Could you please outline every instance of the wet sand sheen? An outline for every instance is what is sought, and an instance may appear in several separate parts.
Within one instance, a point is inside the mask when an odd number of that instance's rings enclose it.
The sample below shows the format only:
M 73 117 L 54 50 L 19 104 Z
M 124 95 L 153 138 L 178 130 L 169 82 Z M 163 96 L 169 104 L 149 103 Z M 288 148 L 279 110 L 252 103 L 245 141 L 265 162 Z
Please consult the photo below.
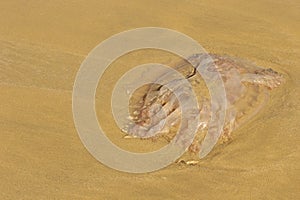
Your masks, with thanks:
M 230 1 L 199 2 L 195 1 L 165 1 L 155 4 L 148 2 L 129 2 L 125 5 L 117 1 L 106 3 L 95 1 L 70 3 L 54 1 L 45 3 L 11 1 L 0 4 L 3 11 L 0 15 L 0 94 L 1 99 L 0 118 L 1 127 L 0 142 L 0 195 L 1 199 L 184 199 L 299 199 L 299 188 L 299 136 L 297 132 L 299 125 L 299 46 L 299 3 L 295 1 L 253 1 L 249 3 Z M 148 174 L 134 175 L 114 171 L 97 162 L 85 149 L 79 139 L 73 123 L 71 106 L 72 88 L 76 73 L 83 59 L 94 46 L 114 33 L 141 26 L 161 26 L 181 31 L 197 40 L 210 52 L 231 55 L 251 60 L 264 67 L 270 67 L 285 74 L 287 80 L 283 87 L 271 93 L 270 101 L 261 113 L 233 134 L 233 142 L 218 145 L 198 166 L 189 166 L 174 164 L 160 171 Z M 148 61 L 145 52 L 121 62 L 114 63 L 101 81 L 106 84 L 97 95 L 97 101 L 105 107 L 110 104 L 108 95 L 112 89 L 109 84 L 132 66 Z M 164 145 L 138 141 L 125 142 L 121 140 L 121 133 L 115 125 L 111 116 L 104 108 L 98 112 L 106 128 L 114 130 L 112 139 L 125 148 L 146 151 Z M 159 61 L 155 53 L 149 53 L 148 58 L 154 57 Z

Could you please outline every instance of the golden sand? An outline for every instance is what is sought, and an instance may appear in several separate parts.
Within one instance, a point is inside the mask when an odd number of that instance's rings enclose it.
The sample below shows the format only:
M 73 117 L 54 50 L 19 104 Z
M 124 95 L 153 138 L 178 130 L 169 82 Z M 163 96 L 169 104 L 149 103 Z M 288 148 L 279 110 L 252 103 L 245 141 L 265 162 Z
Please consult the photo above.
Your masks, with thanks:
M 57 1 L 22 1 L 13 0 L 0 2 L 0 95 L 1 99 L 0 110 L 0 199 L 211 199 L 300 199 L 300 174 L 299 124 L 300 30 L 300 2 L 295 0 L 220 1 L 128 1 Z M 82 144 L 75 129 L 72 116 L 72 89 L 77 70 L 89 51 L 102 41 L 112 35 L 126 30 L 146 26 L 156 26 L 174 29 L 193 37 L 209 52 L 235 56 L 255 61 L 259 66 L 270 67 L 284 74 L 287 80 L 283 86 L 273 92 L 267 106 L 252 120 L 234 133 L 232 142 L 216 146 L 212 152 L 196 166 L 190 166 L 175 164 L 156 172 L 138 175 L 119 172 L 109 168 L 96 161 L 87 151 Z M 107 105 L 112 83 L 132 66 L 147 61 L 147 53 L 130 58 L 118 68 L 118 61 L 112 65 L 103 78 L 104 86 L 97 96 L 97 101 Z M 114 124 L 111 114 L 105 110 L 99 110 L 99 118 L 105 129 L 114 130 L 111 139 L 122 147 L 130 150 L 147 151 L 161 145 L 145 141 L 122 141 L 121 131 Z

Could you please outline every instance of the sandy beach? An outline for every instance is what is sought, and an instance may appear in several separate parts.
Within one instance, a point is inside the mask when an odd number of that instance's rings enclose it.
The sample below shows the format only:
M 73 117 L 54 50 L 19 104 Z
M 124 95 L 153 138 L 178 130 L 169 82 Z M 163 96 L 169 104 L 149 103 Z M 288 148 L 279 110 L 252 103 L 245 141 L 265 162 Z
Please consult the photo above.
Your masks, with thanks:
M 227 0 L 201 1 L 173 1 L 169 0 L 157 1 L 95 1 L 32 1 L 11 0 L 0 2 L 0 99 L 0 199 L 178 199 L 252 199 L 284 199 L 291 200 L 300 198 L 300 150 L 299 146 L 300 66 L 300 2 L 295 0 L 277 1 L 264 0 L 244 1 Z M 231 142 L 217 145 L 210 154 L 194 166 L 175 163 L 161 170 L 145 174 L 133 174 L 120 172 L 105 166 L 92 157 L 80 141 L 74 125 L 72 111 L 72 91 L 75 78 L 82 62 L 94 47 L 114 34 L 131 29 L 150 26 L 173 29 L 190 36 L 200 43 L 208 52 L 244 58 L 264 67 L 273 69 L 283 74 L 286 80 L 282 86 L 271 92 L 270 100 L 263 110 L 246 124 L 233 133 Z M 96 97 L 98 110 L 98 118 L 104 129 L 112 133 L 109 137 L 116 144 L 124 149 L 139 152 L 146 152 L 156 149 L 166 144 L 142 140 L 124 140 L 121 130 L 117 127 L 110 111 L 110 96 L 114 83 L 128 70 L 136 65 L 148 62 L 164 62 L 164 57 L 157 52 L 136 52 L 113 63 L 102 78 Z

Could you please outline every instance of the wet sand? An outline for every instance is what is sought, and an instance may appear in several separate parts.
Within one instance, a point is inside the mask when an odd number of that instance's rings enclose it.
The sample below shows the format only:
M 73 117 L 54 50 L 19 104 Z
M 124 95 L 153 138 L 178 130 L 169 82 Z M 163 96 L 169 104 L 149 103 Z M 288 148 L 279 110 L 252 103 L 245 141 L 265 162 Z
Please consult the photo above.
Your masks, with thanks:
M 154 3 L 150 1 L 132 1 L 124 3 L 120 1 L 78 1 L 74 2 L 62 1 L 41 2 L 12 0 L 0 3 L 0 95 L 1 99 L 0 110 L 0 199 L 7 199 L 300 199 L 299 189 L 300 183 L 299 124 L 300 30 L 300 3 L 296 1 L 272 1 L 264 0 L 247 2 L 237 1 L 158 1 Z M 245 58 L 265 67 L 270 67 L 284 74 L 287 82 L 281 87 L 272 91 L 269 103 L 255 118 L 234 133 L 232 142 L 217 145 L 212 152 L 196 166 L 173 164 L 162 170 L 147 174 L 131 174 L 119 172 L 102 165 L 89 154 L 82 144 L 75 129 L 72 116 L 72 89 L 74 80 L 81 63 L 92 48 L 113 34 L 130 29 L 145 26 L 156 26 L 174 29 L 193 37 L 209 52 L 229 55 Z M 110 102 L 108 98 L 114 82 L 128 69 L 136 64 L 154 59 L 160 60 L 155 53 L 138 53 L 134 56 L 114 63 L 103 78 L 97 97 L 105 109 L 99 108 L 99 119 L 106 129 L 112 130 L 111 139 L 123 148 L 144 152 L 163 145 L 146 141 L 125 141 L 107 109 Z

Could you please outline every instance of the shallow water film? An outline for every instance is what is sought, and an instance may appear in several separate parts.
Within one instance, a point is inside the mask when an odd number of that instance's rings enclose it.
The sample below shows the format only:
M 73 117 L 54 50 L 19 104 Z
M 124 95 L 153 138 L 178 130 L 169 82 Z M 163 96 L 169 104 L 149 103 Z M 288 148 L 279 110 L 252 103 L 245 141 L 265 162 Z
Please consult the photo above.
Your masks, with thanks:
M 32 1 L 9 0 L 0 2 L 0 128 L 0 199 L 159 199 L 233 199 L 272 199 L 300 199 L 299 185 L 300 167 L 299 133 L 300 65 L 300 51 L 299 0 L 263 0 L 241 1 L 232 0 L 196 1 L 187 0 L 135 1 L 81 1 Z M 72 92 L 77 73 L 82 63 L 94 47 L 114 34 L 140 27 L 162 27 L 176 30 L 189 36 L 199 43 L 224 66 L 213 70 L 221 70 L 228 92 L 227 100 L 229 113 L 226 117 L 227 125 L 223 131 L 230 133 L 221 136 L 211 152 L 204 159 L 199 159 L 198 152 L 202 146 L 192 145 L 189 151 L 174 163 L 160 170 L 151 173 L 139 174 L 123 173 L 110 168 L 99 162 L 90 154 L 80 140 L 74 123 L 72 109 Z M 133 118 L 135 110 L 142 111 L 139 102 L 146 93 L 147 102 L 142 120 L 140 124 L 153 130 L 146 120 L 148 115 L 149 106 L 158 104 L 151 97 L 167 98 L 165 106 L 170 106 L 165 129 L 170 129 L 157 138 L 140 139 L 136 138 L 123 138 L 128 136 L 117 126 L 112 113 L 111 98 L 115 84 L 126 72 L 138 65 L 148 63 L 162 63 L 178 69 L 181 74 L 190 76 L 194 73 L 191 66 L 176 56 L 165 52 L 148 49 L 129 53 L 119 58 L 110 65 L 99 82 L 95 96 L 95 106 L 99 123 L 109 139 L 117 146 L 127 151 L 141 153 L 156 151 L 169 144 L 176 131 L 179 112 L 173 94 L 168 95 L 168 90 L 157 89 L 160 85 L 146 85 L 138 90 L 130 101 L 131 108 L 129 112 Z M 195 93 L 203 121 L 195 138 L 201 143 L 206 133 L 205 126 L 209 124 L 211 104 L 207 86 L 199 74 L 187 78 Z M 181 61 L 185 67 L 179 68 Z

